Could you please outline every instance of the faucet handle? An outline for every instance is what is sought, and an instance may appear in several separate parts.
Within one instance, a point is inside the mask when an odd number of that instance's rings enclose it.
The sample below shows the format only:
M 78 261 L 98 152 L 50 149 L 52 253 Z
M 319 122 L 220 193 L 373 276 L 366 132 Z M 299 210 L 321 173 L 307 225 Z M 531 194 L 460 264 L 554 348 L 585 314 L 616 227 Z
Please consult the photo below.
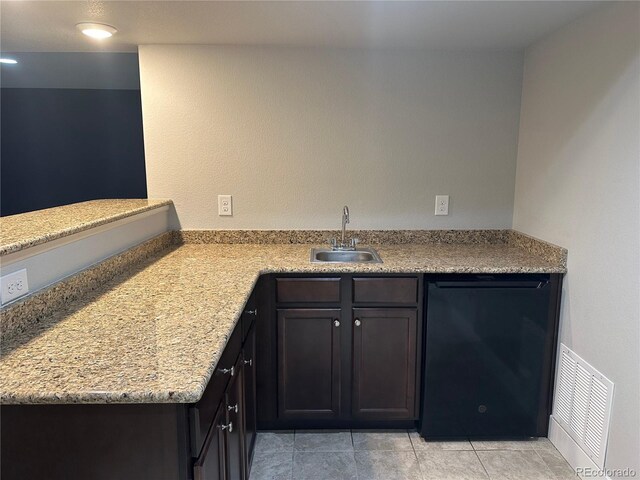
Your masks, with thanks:
M 330 238 L 329 241 L 330 246 L 333 248 L 335 248 L 337 245 L 337 239 L 335 238 Z
M 358 243 L 359 243 L 359 239 L 355 238 L 351 238 L 351 247 L 355 249 L 356 248 Z

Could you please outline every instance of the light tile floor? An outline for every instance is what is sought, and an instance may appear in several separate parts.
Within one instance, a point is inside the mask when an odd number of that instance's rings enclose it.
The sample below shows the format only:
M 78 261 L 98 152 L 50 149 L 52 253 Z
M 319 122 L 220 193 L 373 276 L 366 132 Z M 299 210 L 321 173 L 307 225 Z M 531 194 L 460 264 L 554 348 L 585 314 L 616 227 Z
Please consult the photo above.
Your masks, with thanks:
M 547 438 L 518 441 L 462 441 L 426 442 L 414 431 L 314 431 L 259 432 L 250 480 L 577 480 L 575 473 Z

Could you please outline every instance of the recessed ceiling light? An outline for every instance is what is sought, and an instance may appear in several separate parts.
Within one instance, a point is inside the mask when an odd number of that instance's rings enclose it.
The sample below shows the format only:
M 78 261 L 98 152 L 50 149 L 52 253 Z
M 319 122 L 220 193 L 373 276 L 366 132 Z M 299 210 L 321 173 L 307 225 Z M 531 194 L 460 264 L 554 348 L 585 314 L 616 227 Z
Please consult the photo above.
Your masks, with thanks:
M 0 58 L 0 63 L 5 64 L 16 64 L 18 63 L 17 60 L 10 58 Z
M 80 23 L 75 26 L 82 32 L 82 33 L 90 37 L 97 39 L 105 39 L 110 37 L 117 32 L 116 28 L 110 25 L 97 23 Z

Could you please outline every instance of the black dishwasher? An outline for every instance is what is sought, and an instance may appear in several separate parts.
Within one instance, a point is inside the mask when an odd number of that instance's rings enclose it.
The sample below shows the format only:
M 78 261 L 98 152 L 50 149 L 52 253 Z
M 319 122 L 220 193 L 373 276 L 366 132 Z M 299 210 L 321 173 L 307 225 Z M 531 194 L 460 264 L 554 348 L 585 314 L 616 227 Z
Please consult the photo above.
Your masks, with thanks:
M 425 372 L 421 429 L 422 437 L 429 438 L 510 438 L 546 435 L 548 426 L 550 382 L 555 346 L 556 312 L 555 303 L 556 287 L 551 284 L 549 275 L 524 275 L 445 275 L 428 277 L 425 352 Z

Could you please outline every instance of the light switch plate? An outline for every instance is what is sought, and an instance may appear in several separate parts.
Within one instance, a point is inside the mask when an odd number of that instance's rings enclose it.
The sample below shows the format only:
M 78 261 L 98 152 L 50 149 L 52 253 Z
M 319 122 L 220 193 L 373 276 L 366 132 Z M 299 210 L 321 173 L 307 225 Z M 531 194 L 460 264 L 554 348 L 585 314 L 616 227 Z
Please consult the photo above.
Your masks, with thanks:
M 10 274 L 0 277 L 0 290 L 1 304 L 5 304 L 29 293 L 29 289 L 26 269 L 22 269 Z
M 449 195 L 436 195 L 435 208 L 435 215 L 449 215 Z
M 218 216 L 233 216 L 232 205 L 232 195 L 218 195 Z

